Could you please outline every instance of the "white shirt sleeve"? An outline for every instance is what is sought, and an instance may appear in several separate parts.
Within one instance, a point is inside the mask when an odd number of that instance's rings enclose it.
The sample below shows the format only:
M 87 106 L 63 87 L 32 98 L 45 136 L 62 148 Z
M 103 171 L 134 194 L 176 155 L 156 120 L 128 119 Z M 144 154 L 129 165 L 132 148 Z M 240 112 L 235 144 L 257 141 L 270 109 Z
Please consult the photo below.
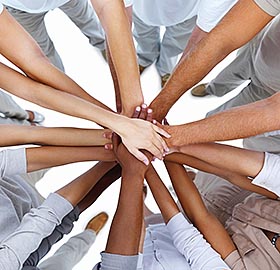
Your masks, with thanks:
M 279 197 L 280 197 L 280 184 L 278 180 L 280 176 L 279 165 L 280 167 L 280 159 L 279 155 L 273 154 L 266 152 L 265 153 L 265 158 L 264 162 L 263 167 L 256 177 L 252 180 L 252 184 L 262 187 L 274 193 Z
M 238 0 L 201 0 L 198 8 L 197 21 L 196 23 L 199 28 L 206 32 L 210 32 L 219 22 L 237 1 Z
M 230 269 L 217 252 L 206 241 L 198 230 L 183 217 L 182 213 L 178 213 L 167 223 L 167 228 L 172 237 L 175 246 L 181 254 L 185 257 L 192 269 L 201 270 L 230 270 Z
M 65 199 L 56 193 L 53 193 L 46 199 L 42 205 L 37 208 L 31 209 L 29 213 L 24 216 L 19 227 L 18 227 L 16 231 L 11 234 L 4 240 L 0 244 L 0 270 L 20 270 L 23 264 L 33 251 L 34 251 L 38 248 L 42 240 L 52 233 L 56 226 L 60 224 L 64 216 L 68 214 L 74 207 Z

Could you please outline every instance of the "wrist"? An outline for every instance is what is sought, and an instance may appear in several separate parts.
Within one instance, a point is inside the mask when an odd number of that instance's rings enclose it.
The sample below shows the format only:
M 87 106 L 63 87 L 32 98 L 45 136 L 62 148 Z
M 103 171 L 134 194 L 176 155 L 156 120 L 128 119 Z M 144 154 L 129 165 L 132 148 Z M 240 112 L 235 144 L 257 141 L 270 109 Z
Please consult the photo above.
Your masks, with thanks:
M 124 135 L 126 128 L 130 120 L 127 116 L 118 114 L 117 117 L 117 119 L 112 119 L 112 125 L 107 127 L 116 133 L 121 137 Z
M 142 168 L 144 169 L 138 168 L 137 169 L 132 165 L 134 164 L 129 165 L 129 164 L 125 166 L 122 166 L 122 175 L 123 177 L 136 179 L 139 178 L 139 179 L 144 178 L 146 171 L 146 166 Z

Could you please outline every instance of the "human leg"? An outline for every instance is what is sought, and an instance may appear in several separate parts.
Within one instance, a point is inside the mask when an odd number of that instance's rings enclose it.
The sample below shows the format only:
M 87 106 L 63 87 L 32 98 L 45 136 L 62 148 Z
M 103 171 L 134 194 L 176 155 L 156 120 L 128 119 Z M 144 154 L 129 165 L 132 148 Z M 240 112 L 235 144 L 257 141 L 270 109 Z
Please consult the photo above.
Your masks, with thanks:
M 94 242 L 98 233 L 105 225 L 108 218 L 103 219 L 103 213 L 99 213 L 98 215 L 91 219 L 84 231 L 72 237 L 64 244 L 50 257 L 38 265 L 40 270 L 58 270 L 56 269 L 65 270 L 71 270 L 84 256 L 88 251 Z
M 105 35 L 102 26 L 101 26 L 94 10 L 91 4 L 86 0 L 71 0 L 59 7 L 73 22 L 82 32 L 89 40 L 90 44 L 95 47 L 101 50 L 105 50 Z
M 267 98 L 275 94 L 275 91 L 266 87 L 265 87 L 259 82 L 258 82 L 257 78 L 252 78 L 252 82 L 248 85 L 235 97 L 226 102 L 217 108 L 207 113 L 207 117 L 216 113 L 219 112 L 235 107 L 245 105 L 249 103 L 253 103 L 253 102 Z
M 32 14 L 9 7 L 6 8 L 12 16 L 22 25 L 25 29 L 35 40 L 39 45 L 44 53 L 56 67 L 63 71 L 64 71 L 64 67 L 61 59 L 58 53 L 55 48 L 53 43 L 48 34 L 44 20 L 45 13 Z
M 250 47 L 249 45 L 245 45 L 238 50 L 236 58 L 225 68 L 207 85 L 206 90 L 207 93 L 213 95 L 220 97 L 223 96 L 236 88 L 246 81 L 250 79 L 253 73 L 253 65 Z
M 137 50 L 138 62 L 140 66 L 146 67 L 150 65 L 158 58 L 160 50 L 160 31 L 159 27 L 151 26 L 150 26 L 146 24 L 134 13 L 133 15 L 133 19 L 134 25 L 133 35 L 137 43 L 136 52 Z
M 177 62 L 178 56 L 185 48 L 191 34 L 195 26 L 196 16 L 181 23 L 171 26 L 166 27 L 166 30 L 163 36 L 162 41 L 160 47 L 160 55 L 156 63 L 156 67 L 161 77 L 166 74 L 171 74 Z

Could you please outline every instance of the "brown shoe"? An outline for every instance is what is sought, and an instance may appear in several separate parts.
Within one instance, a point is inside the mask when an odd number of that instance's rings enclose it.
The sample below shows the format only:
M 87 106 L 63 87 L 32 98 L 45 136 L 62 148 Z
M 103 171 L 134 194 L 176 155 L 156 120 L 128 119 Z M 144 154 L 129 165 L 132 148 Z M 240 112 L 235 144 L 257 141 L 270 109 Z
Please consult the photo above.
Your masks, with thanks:
M 97 235 L 100 231 L 105 225 L 108 219 L 108 214 L 104 212 L 101 212 L 92 218 L 88 223 L 86 227 L 86 229 L 90 229 L 94 231 Z
M 199 97 L 203 97 L 207 95 L 208 95 L 210 94 L 206 92 L 206 90 L 207 84 L 200 84 L 198 85 L 191 90 L 191 94 L 194 96 Z
M 161 76 L 161 87 L 163 88 L 166 83 L 168 80 L 170 76 L 170 74 L 166 74 L 163 76 Z

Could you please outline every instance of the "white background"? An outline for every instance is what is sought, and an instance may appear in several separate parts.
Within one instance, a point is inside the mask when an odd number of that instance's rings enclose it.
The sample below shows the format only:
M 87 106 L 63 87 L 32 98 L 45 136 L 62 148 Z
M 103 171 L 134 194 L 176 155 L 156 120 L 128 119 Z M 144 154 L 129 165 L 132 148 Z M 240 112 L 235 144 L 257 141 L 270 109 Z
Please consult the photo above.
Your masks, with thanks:
M 67 74 L 92 95 L 107 105 L 114 109 L 114 90 L 108 66 L 101 56 L 100 52 L 89 44 L 87 40 L 65 15 L 57 9 L 49 13 L 46 17 L 46 21 L 49 33 L 63 61 Z M 65 241 L 71 236 L 82 231 L 91 217 L 101 211 L 105 211 L 110 215 L 110 219 L 108 223 L 98 236 L 96 241 L 88 253 L 80 263 L 75 266 L 74 270 L 90 270 L 100 258 L 99 254 L 105 247 L 111 220 L 112 220 L 117 202 L 119 189 L 119 181 L 117 181 L 86 211 L 81 215 L 72 232 L 69 236 L 64 237 L 59 243 L 55 245 L 49 254 L 50 255 Z M 212 97 L 196 98 L 187 93 L 181 98 L 171 110 L 168 116 L 169 124 L 179 124 L 203 118 L 208 111 L 216 107 L 237 93 L 235 89 L 235 91 L 222 98 Z M 70 181 L 94 165 L 94 161 L 63 166 L 51 169 L 38 184 L 37 187 L 44 197 L 50 192 L 54 191 Z M 45 126 L 66 126 L 96 128 L 98 126 L 91 122 L 63 115 L 40 107 L 18 98 L 14 98 L 25 109 L 37 110 L 45 115 L 46 119 L 44 123 Z M 146 70 L 141 78 L 142 88 L 147 105 L 157 94 L 160 90 L 160 79 L 153 64 Z M 215 68 L 203 81 L 207 82 L 212 78 L 227 64 L 234 58 L 235 52 L 222 63 Z M 154 162 L 164 182 L 168 185 L 168 178 L 163 166 L 160 162 Z M 157 208 L 153 201 L 151 193 L 149 193 L 146 202 L 156 212 Z M 2 60 L 7 63 L 6 59 Z

